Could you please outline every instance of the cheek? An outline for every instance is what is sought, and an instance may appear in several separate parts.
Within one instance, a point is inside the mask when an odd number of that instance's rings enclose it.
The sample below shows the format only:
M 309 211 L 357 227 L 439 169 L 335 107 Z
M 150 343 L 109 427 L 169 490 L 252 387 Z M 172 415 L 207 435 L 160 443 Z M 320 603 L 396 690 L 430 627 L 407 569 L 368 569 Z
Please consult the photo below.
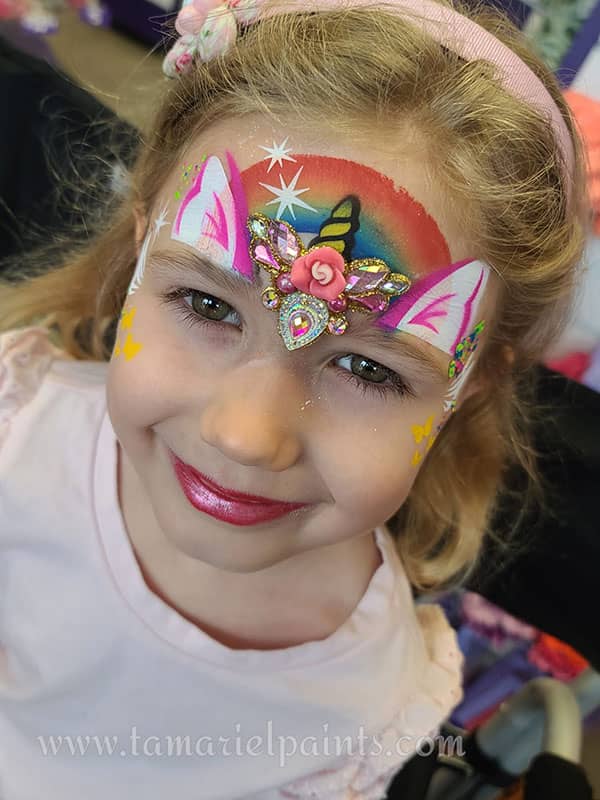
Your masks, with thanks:
M 334 436 L 336 444 L 329 443 L 330 458 L 326 469 L 329 476 L 329 487 L 337 503 L 353 515 L 359 515 L 362 519 L 375 515 L 382 521 L 396 512 L 408 495 L 430 448 L 435 440 L 438 428 L 443 419 L 443 399 L 439 397 L 427 403 L 407 404 L 397 407 L 394 412 L 371 416 L 365 411 L 360 422 L 337 428 Z
M 109 411 L 116 431 L 130 425 L 142 427 L 152 424 L 161 418 L 166 411 L 166 406 L 176 394 L 173 387 L 184 373 L 183 352 L 174 341 L 162 316 L 154 311 L 148 298 L 138 292 L 126 302 L 119 323 L 114 347 L 109 366 L 107 384 L 107 396 Z

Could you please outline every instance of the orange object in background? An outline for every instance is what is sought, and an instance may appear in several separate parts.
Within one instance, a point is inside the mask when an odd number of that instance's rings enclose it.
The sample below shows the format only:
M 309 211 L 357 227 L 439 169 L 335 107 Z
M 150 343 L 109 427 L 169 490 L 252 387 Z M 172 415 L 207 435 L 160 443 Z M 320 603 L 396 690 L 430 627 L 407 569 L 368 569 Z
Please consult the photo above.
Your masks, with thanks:
M 589 666 L 589 662 L 570 646 L 558 639 L 546 633 L 541 633 L 528 653 L 528 659 L 541 670 L 550 674 L 558 680 L 569 681 L 576 677 Z
M 523 791 L 523 784 L 520 779 L 516 784 L 504 790 L 502 794 L 499 796 L 498 800 L 523 800 L 524 796 Z
M 588 175 L 590 196 L 595 215 L 594 228 L 596 234 L 600 235 L 600 102 L 578 92 L 569 89 L 564 91 L 564 95 L 578 123 L 586 148 L 588 156 Z

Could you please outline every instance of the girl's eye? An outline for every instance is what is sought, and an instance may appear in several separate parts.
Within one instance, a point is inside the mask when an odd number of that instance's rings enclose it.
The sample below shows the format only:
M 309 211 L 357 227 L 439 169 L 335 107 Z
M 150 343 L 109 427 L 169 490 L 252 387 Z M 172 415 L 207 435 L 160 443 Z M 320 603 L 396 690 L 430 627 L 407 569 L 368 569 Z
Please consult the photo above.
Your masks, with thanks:
M 375 361 L 356 354 L 349 354 L 334 361 L 344 372 L 347 380 L 351 381 L 365 392 L 375 391 L 383 395 L 390 391 L 394 392 L 402 396 L 415 396 L 413 389 L 399 374 Z
M 226 302 L 214 296 L 203 293 L 193 290 L 190 291 L 191 301 L 191 308 L 200 315 L 214 321 L 223 321 L 231 314 L 236 314 L 235 310 Z
M 169 305 L 173 305 L 182 318 L 191 325 L 198 324 L 224 323 L 233 327 L 241 327 L 241 320 L 239 314 L 231 305 L 217 297 L 197 290 L 186 288 L 179 288 L 160 296 L 161 302 Z

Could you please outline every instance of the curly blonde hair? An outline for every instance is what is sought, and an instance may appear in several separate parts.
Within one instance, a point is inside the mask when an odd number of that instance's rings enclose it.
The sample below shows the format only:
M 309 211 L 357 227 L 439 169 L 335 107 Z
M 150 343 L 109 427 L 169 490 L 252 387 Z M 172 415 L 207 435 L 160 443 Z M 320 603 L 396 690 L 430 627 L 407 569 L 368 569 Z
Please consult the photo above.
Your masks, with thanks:
M 347 9 L 319 13 L 273 16 L 249 28 L 225 56 L 197 66 L 170 86 L 131 174 L 131 191 L 103 221 L 90 245 L 50 271 L 15 285 L 0 284 L 0 327 L 4 330 L 37 322 L 51 328 L 59 344 L 76 359 L 108 360 L 112 343 L 107 333 L 120 313 L 136 263 L 134 206 L 150 212 L 162 187 L 193 139 L 219 119 L 261 113 L 279 121 L 299 114 L 308 127 L 323 120 L 346 134 L 375 126 L 393 141 L 394 132 L 409 121 L 435 158 L 431 167 L 454 206 L 454 216 L 468 231 L 478 257 L 488 262 L 501 278 L 501 294 L 475 369 L 480 389 L 467 399 L 442 431 L 421 470 L 408 500 L 390 524 L 412 585 L 422 588 L 438 587 L 474 564 L 509 462 L 518 462 L 534 475 L 534 460 L 527 443 L 525 417 L 516 387 L 519 379 L 541 356 L 565 323 L 589 224 L 582 147 L 573 121 L 555 78 L 508 19 L 494 9 L 441 0 L 489 30 L 522 58 L 544 83 L 559 108 L 572 135 L 575 149 L 574 193 L 568 203 L 560 154 L 552 129 L 542 115 L 503 89 L 495 67 L 486 61 L 466 62 L 384 5 L 376 10 Z

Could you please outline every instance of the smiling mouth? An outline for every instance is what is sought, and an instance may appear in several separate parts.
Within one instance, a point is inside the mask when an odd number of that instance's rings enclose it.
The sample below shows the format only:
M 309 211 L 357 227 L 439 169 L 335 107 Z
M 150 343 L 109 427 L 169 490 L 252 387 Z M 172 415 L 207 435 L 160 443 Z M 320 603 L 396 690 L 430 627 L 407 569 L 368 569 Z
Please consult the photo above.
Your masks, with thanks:
M 298 509 L 305 507 L 305 503 L 289 503 L 237 492 L 221 486 L 178 458 L 170 449 L 169 453 L 175 474 L 184 493 L 190 503 L 197 509 L 219 520 L 238 526 L 249 526 L 271 521 L 284 516 Z

